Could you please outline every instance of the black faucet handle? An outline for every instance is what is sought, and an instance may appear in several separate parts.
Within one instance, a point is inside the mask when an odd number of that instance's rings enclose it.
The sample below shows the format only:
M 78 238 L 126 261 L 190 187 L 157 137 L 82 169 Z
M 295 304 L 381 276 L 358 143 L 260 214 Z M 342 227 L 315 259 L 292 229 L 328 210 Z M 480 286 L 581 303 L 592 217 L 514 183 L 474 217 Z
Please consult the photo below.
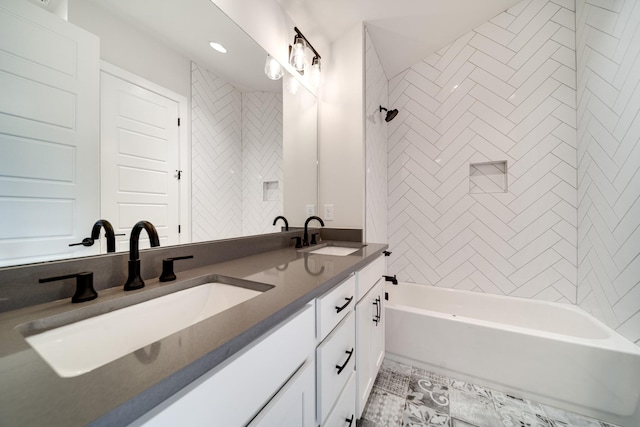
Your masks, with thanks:
M 188 256 L 175 257 L 164 259 L 162 262 L 162 272 L 159 278 L 159 282 L 166 282 L 175 280 L 176 276 L 174 272 L 174 261 L 194 258 L 192 254 Z
M 70 246 L 77 246 L 81 245 L 87 247 L 89 247 L 93 245 L 94 243 L 94 239 L 92 238 L 87 237 L 82 240 L 82 242 L 74 243 L 67 245 Z
M 300 236 L 296 236 L 291 238 L 291 240 L 294 240 L 294 238 L 296 242 L 295 244 L 295 248 L 302 248 L 302 240 Z
M 316 240 L 316 236 L 320 237 L 320 233 L 312 233 L 311 238 L 310 244 L 313 245 L 317 244 L 321 240 Z
M 93 272 L 81 272 L 66 275 L 46 278 L 39 279 L 39 283 L 43 283 L 74 278 L 76 278 L 76 290 L 72 298 L 72 303 L 77 303 L 89 301 L 96 299 L 98 295 L 93 286 Z
M 390 251 L 386 251 L 386 250 L 382 252 L 386 258 L 387 257 L 389 256 L 393 253 Z

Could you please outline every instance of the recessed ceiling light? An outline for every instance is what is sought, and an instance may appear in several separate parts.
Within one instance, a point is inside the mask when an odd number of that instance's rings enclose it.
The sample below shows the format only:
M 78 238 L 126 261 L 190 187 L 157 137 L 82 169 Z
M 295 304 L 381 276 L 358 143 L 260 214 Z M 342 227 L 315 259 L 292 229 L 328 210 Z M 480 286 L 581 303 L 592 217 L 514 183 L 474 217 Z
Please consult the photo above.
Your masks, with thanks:
M 212 48 L 217 51 L 223 53 L 227 53 L 227 49 L 225 47 L 218 43 L 212 41 L 212 42 L 209 43 Z

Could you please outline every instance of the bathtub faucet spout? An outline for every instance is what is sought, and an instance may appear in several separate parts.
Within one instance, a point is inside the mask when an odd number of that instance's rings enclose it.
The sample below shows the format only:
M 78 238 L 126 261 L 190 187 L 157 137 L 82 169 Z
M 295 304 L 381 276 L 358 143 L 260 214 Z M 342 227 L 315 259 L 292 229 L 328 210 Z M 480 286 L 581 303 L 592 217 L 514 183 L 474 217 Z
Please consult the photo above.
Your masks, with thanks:
M 385 280 L 388 281 L 392 282 L 393 285 L 398 285 L 398 281 L 396 277 L 396 275 L 390 276 L 384 275 Z

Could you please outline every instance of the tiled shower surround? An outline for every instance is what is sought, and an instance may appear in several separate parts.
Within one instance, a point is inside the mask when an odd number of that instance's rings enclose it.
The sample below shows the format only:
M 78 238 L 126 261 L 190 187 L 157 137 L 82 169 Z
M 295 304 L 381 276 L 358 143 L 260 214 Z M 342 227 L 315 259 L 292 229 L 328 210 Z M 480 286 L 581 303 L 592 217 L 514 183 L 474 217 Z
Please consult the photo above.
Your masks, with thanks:
M 524 0 L 398 75 L 389 77 L 388 87 L 378 83 L 375 49 L 367 38 L 367 84 L 367 153 L 380 147 L 375 132 L 387 132 L 388 211 L 379 217 L 388 216 L 388 242 L 394 253 L 387 270 L 403 281 L 576 304 L 632 341 L 640 345 L 640 173 L 640 24 L 640 2 L 633 0 L 608 1 L 588 0 Z M 507 192 L 470 192 L 469 163 L 507 162 Z M 390 108 L 400 109 L 400 114 L 382 131 L 368 120 L 378 106 L 368 99 L 383 99 L 387 94 Z M 367 214 L 378 206 L 367 199 Z M 376 165 L 367 157 L 367 172 Z
M 241 92 L 225 80 L 195 63 L 192 63 L 192 233 L 194 242 L 236 237 L 278 231 L 271 223 L 272 219 L 283 213 L 283 160 L 282 156 L 283 134 L 282 94 L 265 92 Z M 263 200 L 263 185 L 265 181 L 277 183 L 278 187 L 274 200 Z
M 491 389 L 385 359 L 361 418 L 358 423 L 359 427 L 520 427 L 616 427 L 610 424 Z

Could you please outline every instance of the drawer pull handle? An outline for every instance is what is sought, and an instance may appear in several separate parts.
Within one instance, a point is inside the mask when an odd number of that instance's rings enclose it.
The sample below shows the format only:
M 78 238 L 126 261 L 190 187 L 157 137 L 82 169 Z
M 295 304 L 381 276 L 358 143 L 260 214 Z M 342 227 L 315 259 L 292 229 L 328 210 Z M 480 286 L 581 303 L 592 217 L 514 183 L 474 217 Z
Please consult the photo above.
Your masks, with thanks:
M 348 301 L 344 304 L 344 305 L 340 307 L 336 306 L 335 308 L 337 311 L 337 313 L 339 313 L 345 309 L 351 302 L 353 299 L 353 297 L 349 297 L 351 298 L 346 298 L 344 299 Z
M 347 359 L 344 363 L 343 365 L 336 365 L 336 369 L 338 370 L 337 374 L 339 375 L 344 369 L 346 367 L 350 360 L 352 355 L 353 355 L 354 350 L 353 348 L 349 351 L 344 352 L 349 355 Z
M 377 327 L 381 317 L 381 313 L 380 299 L 378 296 L 375 301 L 373 303 L 376 307 L 376 313 L 373 319 L 373 321 Z
M 351 418 L 347 419 L 344 420 L 347 422 L 348 422 L 348 426 L 351 427 L 352 424 L 354 419 L 354 415 L 352 414 Z

